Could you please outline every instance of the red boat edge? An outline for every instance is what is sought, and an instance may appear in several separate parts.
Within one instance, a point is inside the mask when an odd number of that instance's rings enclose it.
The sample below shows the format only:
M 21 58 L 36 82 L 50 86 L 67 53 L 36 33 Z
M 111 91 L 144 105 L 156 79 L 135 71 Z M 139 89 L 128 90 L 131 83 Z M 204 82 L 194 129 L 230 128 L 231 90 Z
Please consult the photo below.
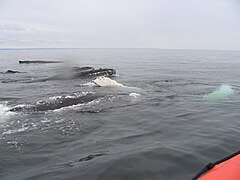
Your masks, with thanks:
M 204 167 L 201 171 L 192 178 L 192 180 L 240 180 L 240 151 L 238 151 L 225 158 L 213 163 L 210 163 Z

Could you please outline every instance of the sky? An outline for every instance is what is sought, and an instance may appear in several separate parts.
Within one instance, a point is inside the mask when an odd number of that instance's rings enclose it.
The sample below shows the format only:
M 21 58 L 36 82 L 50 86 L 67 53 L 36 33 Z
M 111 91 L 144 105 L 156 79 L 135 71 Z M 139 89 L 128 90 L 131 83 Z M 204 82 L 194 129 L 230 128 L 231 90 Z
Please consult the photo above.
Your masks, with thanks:
M 150 48 L 173 49 L 208 49 L 231 50 L 240 50 L 240 0 L 0 0 L 0 48 Z

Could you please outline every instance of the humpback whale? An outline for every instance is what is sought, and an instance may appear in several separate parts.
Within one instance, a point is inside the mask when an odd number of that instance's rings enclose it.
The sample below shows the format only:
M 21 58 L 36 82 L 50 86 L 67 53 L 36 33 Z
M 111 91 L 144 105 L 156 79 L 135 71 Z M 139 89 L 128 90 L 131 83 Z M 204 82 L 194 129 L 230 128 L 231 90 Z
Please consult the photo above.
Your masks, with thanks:
M 11 70 L 7 70 L 6 73 L 20 73 L 22 72 Z
M 87 71 L 84 67 L 82 68 L 81 68 L 77 70 L 75 70 L 74 77 L 78 78 L 79 77 L 95 76 L 111 76 L 116 74 L 116 70 L 112 69 L 105 68 L 93 69 L 95 68 L 87 69 Z
M 87 94 L 79 96 L 80 95 L 62 96 L 61 96 L 50 101 L 40 101 L 32 105 L 19 106 L 15 106 L 8 111 L 13 112 L 39 112 L 53 110 L 59 109 L 65 107 L 71 106 L 79 104 L 87 103 L 99 98 L 104 97 L 104 95 L 103 94 L 87 93 Z
M 75 67 L 71 69 L 71 70 L 64 73 L 52 76 L 47 78 L 39 79 L 28 81 L 27 82 L 27 83 L 36 82 L 42 82 L 52 80 L 68 80 L 80 78 L 84 78 L 100 76 L 112 76 L 116 74 L 116 70 L 112 69 L 104 68 L 95 69 L 91 67 Z

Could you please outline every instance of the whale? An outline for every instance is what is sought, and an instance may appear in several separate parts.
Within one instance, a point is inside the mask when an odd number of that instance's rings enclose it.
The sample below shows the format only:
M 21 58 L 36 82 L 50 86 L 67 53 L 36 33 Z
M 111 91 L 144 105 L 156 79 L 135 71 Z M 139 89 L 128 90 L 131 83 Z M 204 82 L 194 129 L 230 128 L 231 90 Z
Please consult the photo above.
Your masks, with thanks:
M 57 96 L 46 98 L 46 100 L 39 100 L 34 103 L 28 104 L 21 104 L 10 107 L 9 106 L 7 112 L 24 113 L 44 112 L 58 110 L 62 108 L 69 107 L 77 105 L 82 105 L 93 102 L 93 101 L 110 96 L 119 96 L 119 95 L 123 96 L 127 96 L 130 94 L 126 93 L 106 93 L 86 92 L 81 93 L 75 92 L 76 93 L 66 94 L 68 95 Z M 95 111 L 86 111 L 89 112 L 97 112 Z
M 116 74 L 116 70 L 109 68 L 103 68 L 95 69 L 92 67 L 73 67 L 70 71 L 66 71 L 65 73 L 55 75 L 50 77 L 39 79 L 32 80 L 30 81 L 26 81 L 25 83 L 39 82 L 43 82 L 53 80 L 64 80 L 81 79 L 95 77 L 99 76 L 103 76 L 107 77 L 109 76 L 113 76 Z
M 19 64 L 40 64 L 53 63 L 62 63 L 62 61 L 21 61 L 20 59 Z
M 67 95 L 58 97 L 48 101 L 39 101 L 34 104 L 24 105 L 18 105 L 8 110 L 11 112 L 40 112 L 52 110 L 60 109 L 64 107 L 72 106 L 74 105 L 87 103 L 97 99 L 106 96 L 103 94 L 92 93 L 88 93 L 80 96 L 78 95 Z
M 0 72 L 2 74 L 13 74 L 18 73 L 22 73 L 24 72 L 20 72 L 15 70 L 8 70 L 5 72 Z

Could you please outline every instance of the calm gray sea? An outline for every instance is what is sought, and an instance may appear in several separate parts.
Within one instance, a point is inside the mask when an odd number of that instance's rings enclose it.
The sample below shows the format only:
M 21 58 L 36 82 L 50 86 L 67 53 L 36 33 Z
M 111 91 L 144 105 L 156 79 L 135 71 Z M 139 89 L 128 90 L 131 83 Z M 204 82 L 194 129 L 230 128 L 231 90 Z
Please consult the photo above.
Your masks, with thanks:
M 186 180 L 190 179 L 203 167 L 210 162 L 218 160 L 234 152 L 239 150 L 240 122 L 240 95 L 240 51 L 171 50 L 145 49 L 30 49 L 28 50 L 0 50 L 0 179 L 7 180 L 41 180 L 70 179 L 93 180 Z M 92 83 L 92 78 L 65 80 L 33 81 L 66 72 L 72 67 L 80 67 L 83 66 L 91 66 L 95 68 L 114 68 L 118 73 L 113 79 L 126 87 L 97 87 Z M 30 107 L 37 104 L 52 102 L 63 97 L 74 98 L 84 96 L 89 93 L 98 94 L 98 97 L 91 101 L 47 111 L 26 111 L 14 112 L 8 111 L 14 107 Z M 63 61 L 63 63 L 55 64 L 19 64 L 18 60 L 30 60 Z M 221 89 L 222 85 L 226 86 L 234 92 L 229 94 Z M 25 73 L 4 74 L 8 70 L 16 70 Z M 217 97 L 212 99 L 207 97 L 213 91 Z

